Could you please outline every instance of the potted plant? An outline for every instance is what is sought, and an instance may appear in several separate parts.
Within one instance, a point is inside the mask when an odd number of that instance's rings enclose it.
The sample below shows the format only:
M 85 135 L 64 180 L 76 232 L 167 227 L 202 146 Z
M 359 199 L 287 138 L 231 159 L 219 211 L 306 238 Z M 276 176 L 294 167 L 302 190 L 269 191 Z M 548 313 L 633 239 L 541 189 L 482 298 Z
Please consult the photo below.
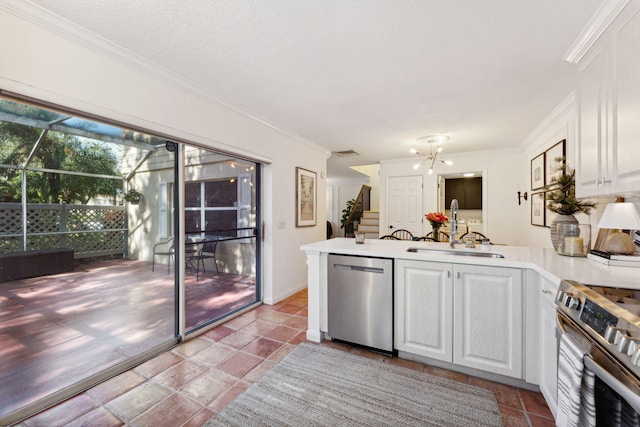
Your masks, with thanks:
M 356 198 L 349 200 L 346 202 L 346 206 L 342 211 L 341 224 L 341 228 L 344 228 L 353 208 L 354 207 L 356 203 Z
M 544 188 L 549 191 L 546 196 L 548 200 L 547 208 L 558 215 L 554 219 L 551 224 L 550 233 L 553 246 L 557 251 L 557 224 L 562 223 L 570 223 L 577 224 L 579 223 L 574 214 L 581 213 L 589 214 L 591 209 L 597 205 L 589 200 L 583 200 L 576 198 L 575 191 L 575 170 L 571 168 L 567 165 L 565 157 L 559 157 L 554 159 L 557 164 L 556 171 L 561 173 L 557 177 L 553 179 L 551 184 Z
M 123 195 L 124 200 L 132 204 L 137 205 L 140 201 L 142 197 L 142 193 L 134 189 L 132 189 Z

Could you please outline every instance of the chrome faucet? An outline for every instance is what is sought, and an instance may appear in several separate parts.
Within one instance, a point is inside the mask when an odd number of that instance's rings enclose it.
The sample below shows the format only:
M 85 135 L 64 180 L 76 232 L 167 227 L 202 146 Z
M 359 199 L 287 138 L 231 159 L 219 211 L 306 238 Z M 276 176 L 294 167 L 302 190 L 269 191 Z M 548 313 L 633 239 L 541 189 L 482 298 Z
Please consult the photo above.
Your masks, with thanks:
M 450 217 L 451 215 L 450 224 L 450 233 L 449 242 L 450 248 L 455 248 L 455 243 L 461 243 L 455 239 L 455 235 L 457 234 L 458 222 L 457 218 L 458 212 L 459 207 L 457 199 L 452 199 L 450 209 Z

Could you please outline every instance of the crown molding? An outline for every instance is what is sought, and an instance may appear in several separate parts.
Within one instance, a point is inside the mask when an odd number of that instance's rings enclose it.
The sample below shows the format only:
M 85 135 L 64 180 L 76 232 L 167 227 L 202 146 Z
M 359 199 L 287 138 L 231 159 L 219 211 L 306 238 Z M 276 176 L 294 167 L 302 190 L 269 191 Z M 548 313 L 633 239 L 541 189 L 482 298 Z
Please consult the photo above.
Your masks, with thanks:
M 4 11 L 73 42 L 87 49 L 159 80 L 173 87 L 195 96 L 220 105 L 321 152 L 328 159 L 331 155 L 330 150 L 287 129 L 280 127 L 266 119 L 225 102 L 209 92 L 202 86 L 156 64 L 130 51 L 124 47 L 116 44 L 67 19 L 27 0 L 0 0 L 0 11 Z
M 564 56 L 565 60 L 571 63 L 577 63 L 595 43 L 614 20 L 631 0 L 605 0 L 600 6 Z

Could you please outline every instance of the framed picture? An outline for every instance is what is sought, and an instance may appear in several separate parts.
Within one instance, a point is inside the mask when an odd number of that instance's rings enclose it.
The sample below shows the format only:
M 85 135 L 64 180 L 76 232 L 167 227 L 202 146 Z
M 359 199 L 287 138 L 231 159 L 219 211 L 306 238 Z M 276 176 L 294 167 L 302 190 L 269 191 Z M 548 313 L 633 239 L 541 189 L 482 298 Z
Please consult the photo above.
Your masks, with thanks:
M 296 227 L 316 226 L 317 209 L 316 206 L 317 182 L 316 173 L 296 166 Z
M 542 192 L 532 194 L 531 199 L 531 225 L 540 226 L 545 226 L 545 216 L 546 212 L 545 199 L 545 194 L 546 193 Z
M 545 157 L 544 152 L 531 160 L 531 190 L 536 190 L 544 187 L 545 183 L 545 163 L 544 161 Z
M 564 158 L 566 154 L 566 140 L 562 140 L 550 148 L 545 152 L 545 162 L 546 166 L 545 177 L 545 185 L 551 185 L 559 176 L 562 172 L 557 170 L 559 164 L 556 159 L 560 158 L 560 157 Z

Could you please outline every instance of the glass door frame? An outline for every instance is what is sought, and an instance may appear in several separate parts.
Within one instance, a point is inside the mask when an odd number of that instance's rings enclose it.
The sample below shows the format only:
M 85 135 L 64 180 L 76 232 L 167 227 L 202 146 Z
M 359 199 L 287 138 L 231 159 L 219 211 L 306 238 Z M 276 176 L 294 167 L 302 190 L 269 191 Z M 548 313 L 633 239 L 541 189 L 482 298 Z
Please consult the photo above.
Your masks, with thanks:
M 255 166 L 255 221 L 250 239 L 255 239 L 255 300 L 251 303 L 231 311 L 221 318 L 216 318 L 188 329 L 186 323 L 186 281 L 185 244 L 176 244 L 175 270 L 179 285 L 176 290 L 176 308 L 177 332 L 182 340 L 195 337 L 226 321 L 235 314 L 244 312 L 262 304 L 262 265 L 263 245 L 262 202 L 262 177 L 264 164 L 256 160 L 241 156 L 236 154 L 219 151 L 213 148 L 189 143 L 180 143 L 176 158 L 178 162 L 176 169 L 177 173 L 174 189 L 174 197 L 177 215 L 173 215 L 176 233 L 176 242 L 186 242 L 187 233 L 185 221 L 187 172 L 186 161 L 186 151 L 185 146 L 190 146 L 196 148 L 231 157 L 240 161 L 252 162 Z

